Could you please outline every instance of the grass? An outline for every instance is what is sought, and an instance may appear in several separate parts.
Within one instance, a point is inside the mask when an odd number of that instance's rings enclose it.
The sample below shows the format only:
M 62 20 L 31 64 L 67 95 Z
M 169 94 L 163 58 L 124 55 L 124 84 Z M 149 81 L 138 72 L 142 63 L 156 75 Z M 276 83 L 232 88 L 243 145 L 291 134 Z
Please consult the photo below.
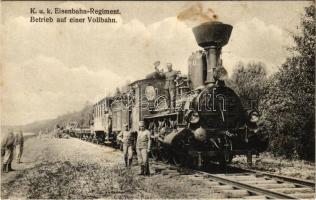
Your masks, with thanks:
M 53 162 L 55 163 L 48 162 L 38 165 L 32 169 L 27 171 L 25 175 L 17 177 L 17 180 L 2 187 L 13 187 L 13 191 L 17 191 L 23 188 L 27 198 L 36 199 L 70 199 L 77 198 L 75 199 L 92 198 L 113 198 L 119 194 L 120 198 L 128 198 L 136 194 L 139 187 L 138 181 L 135 180 L 133 174 L 126 173 L 125 169 L 119 166 L 109 167 L 101 166 L 97 164 L 84 163 L 82 162 L 72 163 L 68 161 L 62 162 Z M 2 197 L 5 198 L 13 194 L 8 194 Z
M 2 193 L 2 198 L 16 198 L 45 199 L 95 199 L 99 198 L 122 199 L 154 199 L 159 198 L 163 199 L 188 198 L 219 198 L 218 194 L 214 194 L 211 189 L 203 185 L 203 182 L 188 181 L 187 177 L 179 176 L 168 178 L 160 174 L 149 177 L 139 176 L 135 174 L 134 170 L 128 171 L 120 165 L 104 166 L 94 163 L 77 162 L 73 163 L 68 161 L 45 162 L 35 166 L 35 167 L 26 171 L 22 175 L 18 176 L 16 180 L 2 186 L 2 191 L 11 191 Z
M 253 164 L 252 169 L 261 170 L 282 175 L 295 177 L 297 178 L 315 181 L 315 163 L 307 161 L 294 159 L 290 160 L 283 157 L 277 157 L 268 152 L 266 152 L 262 154 L 257 158 L 253 157 Z M 245 156 L 239 156 L 235 158 L 234 157 L 233 164 L 235 165 L 244 167 L 248 167 L 247 164 Z

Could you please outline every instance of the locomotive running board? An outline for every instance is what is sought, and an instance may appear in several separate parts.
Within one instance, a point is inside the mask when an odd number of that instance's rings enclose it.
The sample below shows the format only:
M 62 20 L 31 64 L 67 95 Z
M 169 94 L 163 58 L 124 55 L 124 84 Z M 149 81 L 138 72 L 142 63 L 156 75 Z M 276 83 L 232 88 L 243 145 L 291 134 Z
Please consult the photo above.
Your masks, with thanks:
M 168 110 L 168 112 L 158 113 L 159 114 L 148 115 L 144 116 L 144 119 L 148 119 L 160 117 L 171 116 L 179 114 L 177 112 L 171 113 L 170 114 Z

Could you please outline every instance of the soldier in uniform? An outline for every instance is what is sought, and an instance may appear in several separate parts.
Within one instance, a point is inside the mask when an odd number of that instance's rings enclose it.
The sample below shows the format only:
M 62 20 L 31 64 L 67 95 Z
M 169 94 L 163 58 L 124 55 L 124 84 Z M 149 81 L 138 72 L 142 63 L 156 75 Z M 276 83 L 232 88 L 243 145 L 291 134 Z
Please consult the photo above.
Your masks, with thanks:
M 16 161 L 19 165 L 21 162 L 20 162 L 23 151 L 24 141 L 23 132 L 20 130 L 18 133 L 17 131 L 15 135 L 15 139 L 16 155 Z
M 148 158 L 148 154 L 150 150 L 151 144 L 151 140 L 150 138 L 151 134 L 149 130 L 145 129 L 143 120 L 142 122 L 141 120 L 139 123 L 139 129 L 137 137 L 136 147 L 138 162 L 141 167 L 141 171 L 140 175 L 150 175 L 149 168 Z
M 42 138 L 42 133 L 43 133 L 41 129 L 40 130 L 38 134 L 38 137 L 41 138 Z
M 2 170 L 6 173 L 10 171 L 15 171 L 11 168 L 11 164 L 13 159 L 13 153 L 15 141 L 15 137 L 12 129 L 9 130 L 9 131 L 2 136 L 1 145 L 1 156 L 5 156 L 2 158 L 3 162 L 3 166 Z
M 124 126 L 125 130 L 120 132 L 121 133 L 117 136 L 119 141 L 120 140 L 123 144 L 123 153 L 124 157 L 125 165 L 128 169 L 131 167 L 132 163 L 133 153 L 133 148 L 132 150 L 133 144 L 133 136 L 131 131 L 129 130 L 128 129 L 128 124 L 124 124 Z
M 178 77 L 179 71 L 175 71 L 172 69 L 172 65 L 171 63 L 167 63 L 167 67 L 168 71 L 164 73 L 163 71 L 159 71 L 157 67 L 159 66 L 157 65 L 159 64 L 155 63 L 155 68 L 158 73 L 163 77 L 165 77 L 166 80 L 164 88 L 165 89 L 167 94 L 168 106 L 171 112 L 174 112 L 175 106 L 176 85 L 176 81 Z

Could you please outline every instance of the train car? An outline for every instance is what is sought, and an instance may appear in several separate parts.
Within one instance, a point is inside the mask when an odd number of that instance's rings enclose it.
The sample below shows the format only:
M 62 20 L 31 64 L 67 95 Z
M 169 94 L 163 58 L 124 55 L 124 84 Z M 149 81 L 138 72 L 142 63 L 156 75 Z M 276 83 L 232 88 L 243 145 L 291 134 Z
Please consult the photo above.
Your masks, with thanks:
M 112 102 L 112 98 L 110 97 L 105 97 L 93 105 L 93 118 L 92 131 L 95 136 L 99 144 L 109 140 L 111 132 L 112 132 L 112 115 L 111 111 L 110 106 Z
M 77 137 L 83 140 L 87 141 L 91 141 L 93 140 L 94 134 L 92 132 L 90 127 L 83 127 L 75 129 L 75 133 Z
M 67 124 L 64 130 L 65 133 L 72 137 L 75 137 L 75 129 L 78 125 L 79 124 L 75 121 L 74 121 L 67 123 Z
M 109 135 L 109 141 L 111 141 L 112 146 L 120 146 L 120 148 L 122 148 L 120 142 L 116 139 L 118 134 L 123 130 L 124 124 L 128 124 L 130 127 L 130 115 L 131 113 L 127 103 L 124 100 L 125 96 L 126 98 L 125 94 L 121 94 L 123 95 L 117 95 L 113 97 L 113 100 L 110 106 L 110 108 L 112 112 L 112 131 Z

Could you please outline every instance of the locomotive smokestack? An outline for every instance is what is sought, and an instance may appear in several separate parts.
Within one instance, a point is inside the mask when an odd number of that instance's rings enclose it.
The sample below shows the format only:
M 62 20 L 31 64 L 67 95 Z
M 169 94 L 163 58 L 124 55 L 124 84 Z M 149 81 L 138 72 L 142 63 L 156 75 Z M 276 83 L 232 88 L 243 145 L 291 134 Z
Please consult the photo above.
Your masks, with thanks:
M 207 23 L 200 24 L 200 25 L 193 28 L 193 32 L 198 45 L 205 49 L 207 53 L 207 72 L 205 84 L 214 83 L 215 83 L 214 74 L 215 71 L 218 66 L 222 47 L 227 44 L 230 37 L 231 33 L 233 27 L 231 25 L 220 23 L 222 22 L 205 22 Z

